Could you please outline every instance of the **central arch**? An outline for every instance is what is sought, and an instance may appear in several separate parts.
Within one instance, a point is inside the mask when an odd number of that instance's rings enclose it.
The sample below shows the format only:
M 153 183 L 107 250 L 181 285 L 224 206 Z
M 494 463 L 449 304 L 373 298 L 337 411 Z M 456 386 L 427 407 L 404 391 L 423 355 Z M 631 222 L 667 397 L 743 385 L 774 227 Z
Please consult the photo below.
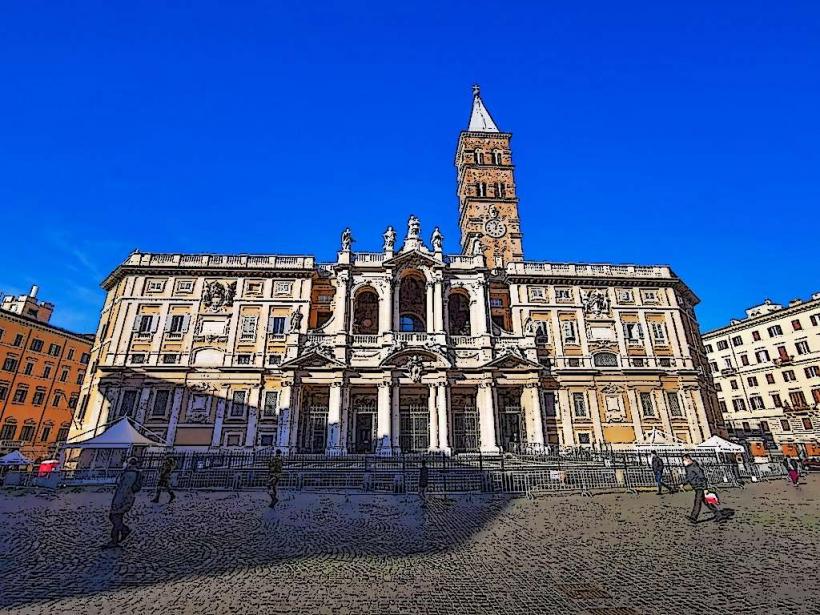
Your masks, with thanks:
M 425 278 L 421 273 L 415 270 L 410 270 L 402 276 L 399 286 L 399 331 L 406 332 L 427 332 L 427 302 Z

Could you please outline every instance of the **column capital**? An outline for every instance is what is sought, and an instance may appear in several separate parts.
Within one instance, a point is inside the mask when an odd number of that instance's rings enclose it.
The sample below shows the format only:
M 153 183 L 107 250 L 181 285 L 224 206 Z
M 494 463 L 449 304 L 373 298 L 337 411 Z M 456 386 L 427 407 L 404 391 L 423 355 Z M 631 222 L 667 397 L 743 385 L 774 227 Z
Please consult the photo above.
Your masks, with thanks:
M 478 387 L 483 389 L 488 388 L 492 388 L 495 384 L 493 380 L 482 380 L 478 382 Z
M 536 381 L 537 382 L 527 382 L 523 383 L 522 387 L 529 389 L 535 388 L 539 388 L 540 384 L 540 383 Z

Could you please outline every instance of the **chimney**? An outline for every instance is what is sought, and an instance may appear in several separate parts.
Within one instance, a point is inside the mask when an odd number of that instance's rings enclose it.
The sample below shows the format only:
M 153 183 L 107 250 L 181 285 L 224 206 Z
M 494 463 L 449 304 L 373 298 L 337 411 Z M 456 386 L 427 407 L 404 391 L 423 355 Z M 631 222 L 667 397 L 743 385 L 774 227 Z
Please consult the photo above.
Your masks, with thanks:
M 32 285 L 29 295 L 30 297 L 35 298 L 36 298 L 39 289 L 38 285 Z

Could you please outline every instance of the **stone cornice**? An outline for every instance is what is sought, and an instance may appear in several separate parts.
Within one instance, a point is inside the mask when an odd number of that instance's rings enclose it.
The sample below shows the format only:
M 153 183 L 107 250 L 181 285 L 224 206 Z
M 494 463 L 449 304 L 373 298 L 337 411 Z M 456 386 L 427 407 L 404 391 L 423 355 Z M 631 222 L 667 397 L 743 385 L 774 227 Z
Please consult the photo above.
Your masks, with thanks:
M 703 333 L 702 337 L 704 341 L 710 340 L 725 334 L 737 332 L 749 328 L 754 328 L 762 324 L 769 323 L 782 318 L 796 315 L 806 311 L 811 311 L 816 309 L 820 309 L 820 299 L 816 299 L 803 302 L 797 305 L 783 308 L 771 313 L 751 318 L 746 318 L 737 323 L 728 325 Z

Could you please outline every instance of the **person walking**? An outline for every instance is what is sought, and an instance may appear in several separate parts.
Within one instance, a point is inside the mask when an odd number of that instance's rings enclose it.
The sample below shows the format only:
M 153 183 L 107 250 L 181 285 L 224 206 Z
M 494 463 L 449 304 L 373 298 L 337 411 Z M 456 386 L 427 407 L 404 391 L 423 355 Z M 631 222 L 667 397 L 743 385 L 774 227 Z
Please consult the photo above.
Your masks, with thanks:
M 274 508 L 278 501 L 278 496 L 277 489 L 282 475 L 283 467 L 283 460 L 281 456 L 281 450 L 277 449 L 274 458 L 269 461 L 268 492 L 271 500 L 269 504 L 269 508 Z
M 662 487 L 664 487 L 671 493 L 676 493 L 675 489 L 663 480 L 664 463 L 660 456 L 659 456 L 653 451 L 650 458 L 651 466 L 658 489 L 657 494 L 662 496 Z
M 784 455 L 784 464 L 789 478 L 794 486 L 797 486 L 799 481 L 799 474 L 798 465 L 795 459 Z
M 422 459 L 419 471 L 418 486 L 418 492 L 422 507 L 427 505 L 426 494 L 429 482 L 429 469 L 426 463 L 426 459 Z
M 693 523 L 697 523 L 700 515 L 702 505 L 704 504 L 712 511 L 714 515 L 713 519 L 718 520 L 720 516 L 719 508 L 705 499 L 705 492 L 708 486 L 704 471 L 698 463 L 692 459 L 691 455 L 685 454 L 683 458 L 685 469 L 685 478 L 683 484 L 689 484 L 695 492 L 693 507 L 688 520 Z
M 158 503 L 162 492 L 166 490 L 170 497 L 168 503 L 172 503 L 175 499 L 175 495 L 170 486 L 170 478 L 172 473 L 177 466 L 177 461 L 170 455 L 164 459 L 160 468 L 158 481 L 155 494 L 152 502 Z
M 109 516 L 112 525 L 110 541 L 101 548 L 107 549 L 118 547 L 133 531 L 124 523 L 124 517 L 132 509 L 136 495 L 142 487 L 142 476 L 137 467 L 138 460 L 132 457 L 127 460 L 127 465 L 118 478 L 112 500 Z

